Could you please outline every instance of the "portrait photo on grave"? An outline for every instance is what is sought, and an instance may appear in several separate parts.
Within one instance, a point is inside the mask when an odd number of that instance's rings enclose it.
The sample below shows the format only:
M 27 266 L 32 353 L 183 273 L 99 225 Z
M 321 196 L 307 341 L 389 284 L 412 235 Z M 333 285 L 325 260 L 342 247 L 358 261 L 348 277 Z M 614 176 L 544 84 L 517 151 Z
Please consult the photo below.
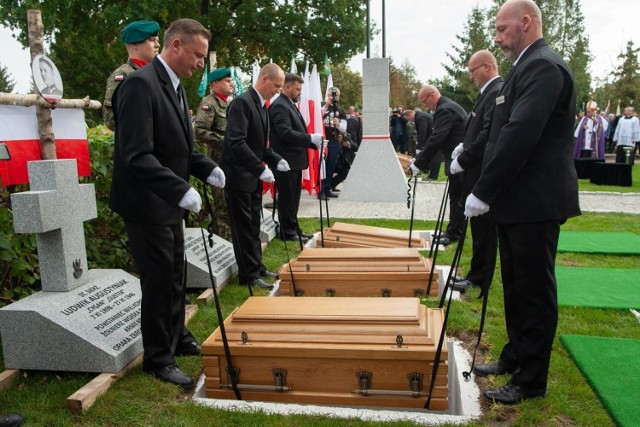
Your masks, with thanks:
M 62 98 L 63 92 L 63 85 L 61 76 L 56 66 L 52 60 L 44 55 L 37 55 L 32 62 L 32 74 L 35 85 L 42 96 L 48 101 L 56 101 Z

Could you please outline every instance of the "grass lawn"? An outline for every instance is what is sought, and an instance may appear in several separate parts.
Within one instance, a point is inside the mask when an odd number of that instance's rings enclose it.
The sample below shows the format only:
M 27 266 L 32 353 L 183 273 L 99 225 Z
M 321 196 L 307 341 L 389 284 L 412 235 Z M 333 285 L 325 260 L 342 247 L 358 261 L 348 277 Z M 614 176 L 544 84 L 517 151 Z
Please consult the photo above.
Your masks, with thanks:
M 211 409 L 195 405 L 176 387 L 162 383 L 143 373 L 140 365 L 114 384 L 106 394 L 99 398 L 94 407 L 82 416 L 66 411 L 65 399 L 92 379 L 95 375 L 86 374 L 26 371 L 6 390 L 0 393 L 0 412 L 20 412 L 27 418 L 27 426 L 325 426 L 343 426 L 412 425 L 406 422 L 378 423 L 311 416 L 268 415 L 261 412 L 243 413 Z M 560 307 L 560 316 L 550 369 L 549 395 L 544 399 L 535 399 L 513 407 L 483 404 L 485 412 L 482 419 L 469 425 L 567 426 L 571 425 L 610 426 L 613 422 L 561 344 L 559 338 L 562 333 L 640 339 L 640 328 L 635 317 L 626 310 L 608 310 L 585 308 Z M 506 338 L 503 316 L 502 286 L 498 272 L 491 289 L 487 318 L 479 360 L 497 358 Z M 482 302 L 476 298 L 478 291 L 472 291 L 461 301 L 453 303 L 447 333 L 468 342 L 475 342 Z M 629 231 L 640 235 L 640 216 L 617 214 L 587 214 L 566 222 L 562 230 L 607 231 Z M 557 264 L 640 269 L 640 257 L 560 254 Z M 189 327 L 200 342 L 206 339 L 217 326 L 214 302 L 207 305 L 200 304 L 198 312 Z M 267 249 L 264 261 L 269 268 L 275 269 L 298 252 L 297 246 L 289 242 L 287 251 L 282 241 L 274 240 Z M 237 278 L 220 293 L 225 316 L 248 297 L 247 289 L 237 285 Z M 201 357 L 184 357 L 179 359 L 180 366 L 195 378 L 201 374 Z M 354 222 L 408 230 L 408 220 L 359 220 Z M 317 230 L 319 223 L 314 219 L 303 219 L 300 223 L 305 231 Z M 485 379 L 479 382 L 481 389 L 501 385 L 508 378 L 500 378 L 491 383 Z M 461 268 L 466 269 L 471 255 L 470 244 L 466 244 Z M 416 221 L 414 229 L 434 228 L 433 221 Z M 451 262 L 451 252 L 439 254 L 439 265 Z M 437 300 L 428 300 L 428 306 L 437 306 Z M 255 290 L 255 295 L 264 295 L 267 291 Z M 629 373 L 635 375 L 634 367 L 630 367 Z M 193 301 L 199 293 L 192 293 Z

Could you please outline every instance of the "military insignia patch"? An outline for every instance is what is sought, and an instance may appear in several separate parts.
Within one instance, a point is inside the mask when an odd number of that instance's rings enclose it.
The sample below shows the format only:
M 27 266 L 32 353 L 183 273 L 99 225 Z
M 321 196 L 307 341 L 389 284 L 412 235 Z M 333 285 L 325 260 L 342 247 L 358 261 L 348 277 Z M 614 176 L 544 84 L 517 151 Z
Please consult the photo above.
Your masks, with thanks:
M 205 111 L 209 111 L 210 109 L 211 108 L 207 105 L 203 105 L 201 108 L 201 110 Z
M 114 80 L 117 81 L 123 81 L 125 77 L 126 76 L 119 74 L 121 75 L 118 75 L 114 76 Z

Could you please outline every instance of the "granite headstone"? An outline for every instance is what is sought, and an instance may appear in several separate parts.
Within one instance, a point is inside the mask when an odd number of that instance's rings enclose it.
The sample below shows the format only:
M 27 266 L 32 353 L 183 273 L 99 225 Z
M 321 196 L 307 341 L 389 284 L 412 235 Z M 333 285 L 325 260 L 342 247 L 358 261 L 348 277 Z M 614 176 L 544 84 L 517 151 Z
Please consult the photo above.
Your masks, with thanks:
M 271 210 L 263 209 L 262 214 L 260 229 L 260 237 L 261 241 L 267 243 L 274 239 L 276 235 L 276 224 L 272 217 L 272 213 Z
M 185 251 L 187 262 L 187 288 L 211 288 L 212 285 L 207 264 L 207 254 L 203 243 L 202 234 L 202 229 L 198 228 L 186 228 L 184 233 L 185 243 Z M 211 235 L 211 245 L 209 245 L 209 236 L 207 231 L 203 231 L 207 242 L 207 249 L 214 282 L 217 290 L 219 290 L 237 273 L 238 269 L 232 244 L 224 239 L 214 234 Z
M 0 309 L 0 327 L 5 367 L 12 369 L 50 370 L 92 372 L 117 372 L 143 352 L 140 331 L 140 315 L 141 293 L 138 279 L 122 270 L 88 270 L 82 222 L 96 217 L 95 189 L 92 184 L 78 185 L 76 160 L 48 160 L 28 163 L 31 191 L 13 194 L 11 198 L 14 212 L 14 227 L 17 233 L 36 232 L 42 287 L 42 291 Z

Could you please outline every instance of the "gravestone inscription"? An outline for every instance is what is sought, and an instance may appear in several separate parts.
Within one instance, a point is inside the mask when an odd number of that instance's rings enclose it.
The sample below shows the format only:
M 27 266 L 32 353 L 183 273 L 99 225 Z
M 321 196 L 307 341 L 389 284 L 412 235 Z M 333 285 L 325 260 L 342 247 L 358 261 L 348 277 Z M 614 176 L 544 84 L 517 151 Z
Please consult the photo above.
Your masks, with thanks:
M 185 245 L 185 251 L 187 262 L 187 288 L 208 288 L 212 287 L 207 264 L 207 254 L 203 242 L 201 228 L 186 228 L 184 233 Z M 209 246 L 209 239 L 208 232 L 204 232 L 214 282 L 217 290 L 219 290 L 237 273 L 238 269 L 232 244 L 217 235 L 211 235 L 211 246 Z

